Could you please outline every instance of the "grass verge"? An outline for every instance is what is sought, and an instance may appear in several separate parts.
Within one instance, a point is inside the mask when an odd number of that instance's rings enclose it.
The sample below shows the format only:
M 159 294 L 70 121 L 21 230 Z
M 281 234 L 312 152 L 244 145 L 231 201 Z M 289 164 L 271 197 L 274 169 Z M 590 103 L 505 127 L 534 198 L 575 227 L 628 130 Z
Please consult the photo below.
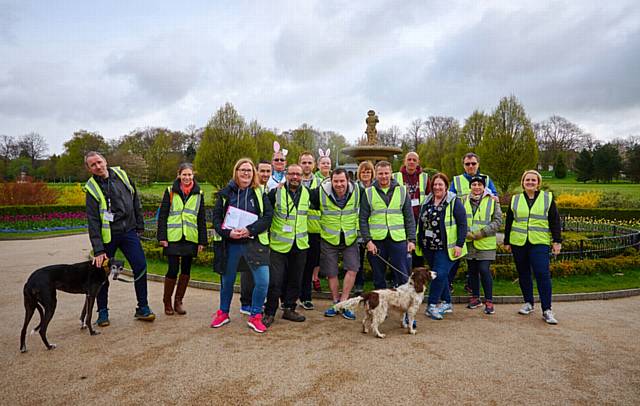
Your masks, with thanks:
M 622 270 L 618 274 L 600 273 L 587 276 L 579 275 L 554 278 L 552 281 L 554 294 L 600 292 L 636 288 L 640 288 L 640 268 Z M 494 296 L 515 296 L 522 295 L 517 281 L 499 280 L 494 280 L 493 292 Z M 191 272 L 192 280 L 220 283 L 219 274 L 214 273 L 211 267 L 193 265 Z M 167 262 L 156 260 L 148 260 L 148 273 L 165 276 L 167 269 Z M 454 284 L 454 295 L 463 295 L 464 280 L 456 280 Z M 323 291 L 329 291 L 327 281 L 323 278 L 321 282 Z M 366 281 L 364 290 L 373 290 L 372 281 Z M 236 278 L 236 284 L 239 284 L 240 274 Z M 118 257 L 124 259 L 119 252 Z

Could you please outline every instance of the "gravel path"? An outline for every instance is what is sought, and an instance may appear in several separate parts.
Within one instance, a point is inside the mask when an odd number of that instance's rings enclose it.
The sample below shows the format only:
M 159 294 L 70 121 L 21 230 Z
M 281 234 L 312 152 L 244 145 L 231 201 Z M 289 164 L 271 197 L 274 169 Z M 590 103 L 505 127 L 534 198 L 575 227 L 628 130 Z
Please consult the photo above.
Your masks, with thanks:
M 233 297 L 232 323 L 217 330 L 208 327 L 212 310 L 217 308 L 218 292 L 189 289 L 185 301 L 187 316 L 164 316 L 161 312 L 162 284 L 149 282 L 150 304 L 159 316 L 153 324 L 133 320 L 135 303 L 132 285 L 116 282 L 111 288 L 111 326 L 101 329 L 102 335 L 92 337 L 79 329 L 78 317 L 84 299 L 80 295 L 58 293 L 58 307 L 47 336 L 59 347 L 47 352 L 38 335 L 28 337 L 28 353 L 19 354 L 19 333 L 23 320 L 22 287 L 30 272 L 43 265 L 83 261 L 90 250 L 86 234 L 38 240 L 0 242 L 0 268 L 4 277 L 0 298 L 0 362 L 6 374 L 0 387 L 2 404 L 191 404 L 366 404 L 462 403 L 503 404 L 638 404 L 640 385 L 640 297 L 597 302 L 558 303 L 554 308 L 560 324 L 550 327 L 541 320 L 539 307 L 530 317 L 516 315 L 518 305 L 498 305 L 494 316 L 459 306 L 443 321 L 432 321 L 419 314 L 417 336 L 406 335 L 399 326 L 400 314 L 393 311 L 381 330 L 389 335 L 383 340 L 360 334 L 361 323 L 338 318 L 328 319 L 321 314 L 329 302 L 316 301 L 320 310 L 306 312 L 308 322 L 295 324 L 279 319 L 264 336 L 248 330 L 243 316 L 238 313 L 238 296 Z M 37 313 L 29 328 L 36 325 Z

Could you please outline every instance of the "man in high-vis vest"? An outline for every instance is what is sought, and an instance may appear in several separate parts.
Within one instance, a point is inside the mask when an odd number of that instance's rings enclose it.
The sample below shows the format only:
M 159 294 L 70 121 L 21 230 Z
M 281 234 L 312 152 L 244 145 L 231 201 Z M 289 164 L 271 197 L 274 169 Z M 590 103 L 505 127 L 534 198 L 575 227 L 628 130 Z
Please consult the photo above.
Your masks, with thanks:
M 240 312 L 241 314 L 250 315 L 251 311 L 252 295 L 255 284 L 254 283 L 252 272 L 244 271 L 246 272 L 240 272 L 240 290 L 241 292 L 240 297 L 241 305 Z M 265 160 L 258 162 L 257 169 L 260 186 L 261 185 L 265 193 L 267 192 L 266 185 L 271 177 L 272 173 L 272 164 Z
M 398 172 L 393 173 L 393 178 L 399 185 L 403 185 L 407 190 L 407 195 L 410 200 L 414 218 L 414 222 L 418 222 L 417 221 L 421 205 L 426 195 L 430 193 L 429 181 L 428 174 L 422 170 L 418 153 L 412 151 L 406 154 L 404 160 L 403 165 Z M 424 261 L 423 257 L 415 255 L 414 251 L 411 256 L 411 260 L 407 265 L 408 269 L 423 265 Z
M 312 299 L 312 281 L 316 275 L 316 283 L 319 289 L 320 281 L 317 279 L 319 271 L 320 247 L 320 211 L 309 209 L 307 217 L 307 227 L 309 246 L 307 253 L 304 269 L 301 280 L 300 297 L 301 306 L 306 310 L 313 310 L 314 306 Z M 321 182 L 320 178 L 314 175 L 315 163 L 314 155 L 309 151 L 303 151 L 299 157 L 299 163 L 302 169 L 301 184 L 310 191 L 318 188 Z
M 320 254 L 320 270 L 328 277 L 329 285 L 334 303 L 348 299 L 359 268 L 359 248 L 356 242 L 358 223 L 358 213 L 360 202 L 360 189 L 354 182 L 350 181 L 345 168 L 336 168 L 331 174 L 330 179 L 325 179 L 318 188 L 310 191 L 310 207 L 321 211 L 320 225 L 321 229 Z M 339 292 L 338 269 L 339 255 L 342 255 L 345 274 L 341 296 Z M 350 320 L 355 320 L 355 314 L 346 308 L 342 313 L 343 317 Z M 339 313 L 332 305 L 325 313 L 325 317 L 334 317 Z
M 407 189 L 391 178 L 391 164 L 386 161 L 379 161 L 375 166 L 376 181 L 365 190 L 361 203 L 359 216 L 360 232 L 367 248 L 369 261 L 373 271 L 374 289 L 383 289 L 387 288 L 385 273 L 387 266 L 385 261 L 390 263 L 397 269 L 392 269 L 394 287 L 403 284 L 408 280 L 409 270 L 407 258 L 415 249 L 415 222 Z
M 115 257 L 115 252 L 119 248 L 131 265 L 135 281 L 134 285 L 137 301 L 137 306 L 134 317 L 140 320 L 151 321 L 155 320 L 155 315 L 148 306 L 147 296 L 146 259 L 141 245 L 139 236 L 144 230 L 144 222 L 141 205 L 135 186 L 131 181 L 125 171 L 117 167 L 109 168 L 106 159 L 99 153 L 92 151 L 85 154 L 85 164 L 88 170 L 92 175 L 85 185 L 86 195 L 86 205 L 89 235 L 93 250 L 94 257 L 93 261 L 99 268 L 105 259 Z M 110 325 L 108 314 L 108 292 L 109 282 L 107 281 L 100 290 L 97 297 L 98 318 L 96 322 L 101 327 Z
M 281 296 L 284 296 L 283 302 L 284 307 L 282 319 L 298 322 L 304 322 L 306 317 L 296 312 L 296 304 L 299 297 L 301 278 L 308 248 L 307 219 L 309 204 L 309 190 L 301 185 L 302 168 L 297 164 L 292 164 L 286 169 L 285 184 L 270 191 L 268 196 L 273 208 L 273 217 L 270 229 L 270 249 L 269 286 L 263 323 L 268 327 L 273 323 Z
M 453 177 L 449 190 L 454 193 L 460 198 L 468 195 L 470 191 L 470 183 L 473 177 L 480 176 L 486 178 L 486 188 L 490 193 L 495 202 L 498 203 L 498 194 L 494 184 L 488 175 L 481 175 L 479 168 L 480 157 L 473 152 L 469 152 L 462 158 L 464 173 Z M 456 277 L 460 262 L 457 260 L 450 272 L 449 279 L 449 287 L 452 291 L 453 281 Z M 469 274 L 467 274 L 467 280 L 465 286 L 465 290 L 469 293 L 471 293 Z

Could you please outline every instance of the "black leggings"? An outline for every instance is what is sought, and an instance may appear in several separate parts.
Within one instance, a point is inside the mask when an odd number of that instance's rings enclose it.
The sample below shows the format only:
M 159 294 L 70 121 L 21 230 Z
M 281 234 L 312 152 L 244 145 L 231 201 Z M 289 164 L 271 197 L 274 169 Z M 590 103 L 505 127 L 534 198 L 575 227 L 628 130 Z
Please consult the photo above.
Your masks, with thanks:
M 191 266 L 193 257 L 191 256 L 182 256 L 168 255 L 168 271 L 165 278 L 176 279 L 178 275 L 179 268 L 181 268 L 182 275 L 190 275 Z
M 478 297 L 480 296 L 480 281 L 482 282 L 482 286 L 484 291 L 485 300 L 492 300 L 492 290 L 493 284 L 492 275 L 490 269 L 491 260 L 474 260 L 468 259 L 467 261 L 470 279 L 470 284 L 473 292 L 473 296 Z

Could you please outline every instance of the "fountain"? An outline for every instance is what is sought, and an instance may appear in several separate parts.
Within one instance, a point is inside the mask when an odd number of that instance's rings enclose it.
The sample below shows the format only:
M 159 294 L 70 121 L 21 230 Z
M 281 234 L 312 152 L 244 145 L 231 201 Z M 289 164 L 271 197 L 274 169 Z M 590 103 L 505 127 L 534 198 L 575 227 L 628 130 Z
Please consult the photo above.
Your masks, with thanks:
M 342 153 L 352 157 L 359 163 L 368 160 L 374 163 L 381 160 L 386 160 L 390 162 L 393 160 L 393 156 L 402 152 L 401 148 L 378 145 L 378 140 L 376 126 L 376 124 L 380 121 L 374 110 L 369 110 L 365 122 L 367 126 L 365 132 L 367 136 L 367 144 L 353 147 L 343 148 Z

